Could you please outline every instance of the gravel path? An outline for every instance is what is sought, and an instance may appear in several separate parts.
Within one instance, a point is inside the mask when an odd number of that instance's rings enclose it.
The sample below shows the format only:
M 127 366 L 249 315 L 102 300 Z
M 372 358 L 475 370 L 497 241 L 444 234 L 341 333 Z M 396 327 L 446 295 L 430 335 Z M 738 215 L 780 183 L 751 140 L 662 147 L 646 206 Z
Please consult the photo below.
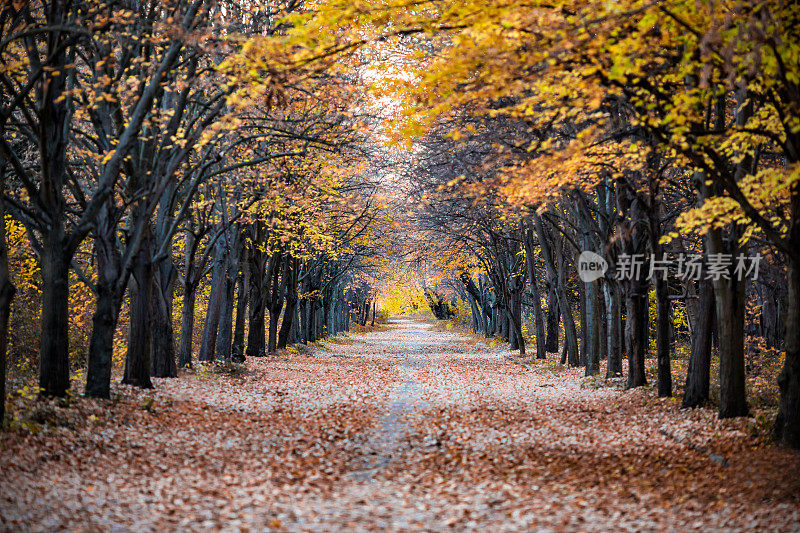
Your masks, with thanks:
M 340 337 L 314 348 L 312 354 L 248 360 L 246 371 L 230 375 L 198 370 L 174 380 L 156 380 L 155 392 L 115 385 L 115 402 L 82 401 L 68 407 L 36 402 L 37 419 L 51 420 L 30 431 L 18 430 L 0 434 L 0 531 L 209 531 L 443 531 L 573 531 L 800 530 L 800 456 L 774 448 L 751 436 L 749 420 L 719 422 L 711 410 L 680 411 L 673 402 L 658 400 L 650 390 L 624 391 L 582 379 L 580 369 L 567 370 L 549 361 L 528 365 L 509 361 L 511 353 L 463 335 L 437 331 L 425 322 L 395 321 L 387 331 Z

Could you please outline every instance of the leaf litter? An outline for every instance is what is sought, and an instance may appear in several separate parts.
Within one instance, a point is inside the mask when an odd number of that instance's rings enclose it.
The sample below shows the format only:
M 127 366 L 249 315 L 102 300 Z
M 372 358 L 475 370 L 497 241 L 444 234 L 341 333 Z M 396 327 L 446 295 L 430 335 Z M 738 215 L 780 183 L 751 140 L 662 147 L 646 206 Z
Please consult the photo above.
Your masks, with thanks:
M 20 429 L 0 434 L 0 528 L 11 531 L 93 530 L 356 531 L 401 530 L 586 531 L 795 530 L 800 529 L 800 455 L 765 443 L 748 420 L 719 421 L 711 409 L 679 410 L 673 402 L 657 400 L 651 390 L 622 391 L 617 387 L 583 387 L 582 370 L 515 364 L 507 350 L 492 348 L 452 332 L 437 332 L 423 322 L 397 321 L 393 329 L 350 337 L 353 342 L 330 342 L 306 355 L 250 359 L 240 376 L 191 371 L 178 379 L 155 379 L 155 390 L 144 391 L 116 384 L 112 401 L 79 400 L 68 408 L 70 423 L 45 425 L 38 431 Z

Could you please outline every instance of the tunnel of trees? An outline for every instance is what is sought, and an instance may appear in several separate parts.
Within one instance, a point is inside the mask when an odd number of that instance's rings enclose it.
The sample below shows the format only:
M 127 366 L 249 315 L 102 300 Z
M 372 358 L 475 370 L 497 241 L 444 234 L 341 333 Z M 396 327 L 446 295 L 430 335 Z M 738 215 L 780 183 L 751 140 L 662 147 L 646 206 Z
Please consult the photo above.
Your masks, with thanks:
M 450 319 L 463 301 L 474 332 L 505 339 L 513 350 L 584 369 L 632 388 L 647 385 L 646 361 L 655 359 L 658 396 L 673 396 L 676 380 L 684 380 L 682 406 L 695 407 L 715 401 L 721 418 L 749 415 L 746 380 L 782 360 L 773 435 L 777 442 L 800 449 L 800 14 L 791 2 L 742 2 L 725 11 L 703 2 L 549 3 L 522 8 L 511 2 L 406 5 L 388 0 L 377 10 L 336 3 L 171 0 L 166 2 L 54 0 L 4 3 L 0 17 L 0 216 L 0 367 L 13 366 L 34 365 L 41 395 L 64 396 L 74 385 L 71 372 L 85 368 L 85 396 L 108 399 L 116 371 L 123 383 L 145 388 L 199 362 L 240 362 L 375 322 L 380 287 L 395 262 L 415 254 L 435 263 L 436 280 L 422 292 L 437 319 Z M 579 275 L 579 256 L 591 250 L 609 266 L 605 276 L 586 282 Z M 688 372 L 677 376 L 671 366 L 679 343 L 689 347 Z

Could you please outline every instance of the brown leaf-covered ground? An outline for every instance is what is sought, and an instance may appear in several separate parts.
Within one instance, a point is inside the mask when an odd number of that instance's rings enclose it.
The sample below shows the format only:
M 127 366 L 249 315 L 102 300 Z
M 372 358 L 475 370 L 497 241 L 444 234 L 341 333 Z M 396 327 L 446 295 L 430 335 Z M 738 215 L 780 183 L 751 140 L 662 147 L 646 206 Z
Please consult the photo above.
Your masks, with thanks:
M 0 529 L 13 531 L 288 530 L 297 531 L 366 530 L 516 530 L 571 531 L 800 530 L 800 455 L 767 445 L 751 420 L 718 421 L 711 410 L 680 411 L 674 402 L 654 399 L 652 391 L 600 387 L 548 362 L 522 364 L 508 359 L 510 354 L 457 334 L 435 331 L 423 322 L 399 321 L 387 330 L 333 341 L 307 354 L 248 361 L 245 371 L 224 373 L 201 369 L 173 380 L 156 380 L 156 391 L 140 391 L 118 385 L 112 402 L 80 400 L 69 405 L 41 400 L 29 406 L 28 419 L 0 437 Z

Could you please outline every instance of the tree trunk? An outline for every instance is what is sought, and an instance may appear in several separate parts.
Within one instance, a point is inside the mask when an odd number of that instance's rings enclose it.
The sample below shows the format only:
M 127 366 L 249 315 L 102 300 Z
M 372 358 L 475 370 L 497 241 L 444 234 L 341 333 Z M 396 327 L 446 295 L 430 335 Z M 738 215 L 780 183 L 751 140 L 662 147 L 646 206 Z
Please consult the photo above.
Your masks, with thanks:
M 649 327 L 648 290 L 649 286 L 646 281 L 640 279 L 630 281 L 629 292 L 626 303 L 627 315 L 625 326 L 626 349 L 628 353 L 628 366 L 627 389 L 647 385 L 645 370 L 645 357 L 648 349 Z
M 529 228 L 525 235 L 525 239 L 524 243 L 526 254 L 526 261 L 527 273 L 533 301 L 534 323 L 534 332 L 536 339 L 536 359 L 546 359 L 546 344 L 541 297 L 536 276 L 533 247 L 533 243 L 534 235 L 533 230 Z
M 3 426 L 5 410 L 6 373 L 9 320 L 11 304 L 16 291 L 15 287 L 11 282 L 9 275 L 8 260 L 8 252 L 6 238 L 6 222 L 3 196 L 5 189 L 5 177 L 3 164 L 0 164 L 0 430 Z
M 588 376 L 598 374 L 600 370 L 599 359 L 599 337 L 600 333 L 599 324 L 600 318 L 599 313 L 597 293 L 598 287 L 598 280 L 590 283 L 585 284 L 586 304 L 586 321 L 587 339 L 585 375 Z
M 783 344 L 783 326 L 781 314 L 783 297 L 774 283 L 765 283 L 759 280 L 753 280 L 758 296 L 761 309 L 761 334 L 763 337 L 767 348 L 781 348 Z
M 175 346 L 172 316 L 174 283 L 176 272 L 169 258 L 157 267 L 155 271 L 151 304 L 152 313 L 151 318 L 152 322 L 151 329 L 151 372 L 152 376 L 169 378 L 177 376 L 177 369 L 175 357 Z
M 216 348 L 216 359 L 227 362 L 232 360 L 233 332 L 234 293 L 236 286 L 235 281 L 237 277 L 237 272 L 238 267 L 232 258 L 233 254 L 229 254 L 227 271 L 223 285 L 223 290 L 217 341 Z
M 580 316 L 581 333 L 580 335 L 579 358 L 579 365 L 586 368 L 587 356 L 587 349 L 589 338 L 587 319 L 587 295 L 586 284 L 581 281 L 578 285 L 578 296 Z
M 192 367 L 193 342 L 197 280 L 195 280 L 195 270 L 196 238 L 192 231 L 187 231 L 184 246 L 184 268 L 183 291 L 180 337 L 180 343 L 178 353 L 178 368 Z
M 519 351 L 521 356 L 526 356 L 526 346 L 522 331 L 522 300 L 524 288 L 524 277 L 519 276 L 514 279 L 512 286 L 511 299 L 511 311 L 510 318 L 511 322 L 510 326 L 516 341 L 516 347 Z
M 642 264 L 641 268 L 633 270 L 625 281 L 626 297 L 625 348 L 628 354 L 628 365 L 627 388 L 633 388 L 646 385 L 645 358 L 648 349 L 649 333 L 649 314 L 648 301 L 649 283 L 647 279 L 647 265 Z M 626 194 L 618 198 L 623 213 L 628 215 L 620 218 L 618 233 L 623 236 L 622 249 L 625 254 L 634 257 L 645 252 L 647 245 L 647 235 L 641 226 L 646 223 L 644 207 L 634 191 L 626 190 Z
M 69 356 L 68 335 L 69 313 L 68 307 L 69 297 L 69 266 L 71 258 L 65 251 L 65 239 L 59 223 L 44 237 L 41 259 L 42 293 L 40 350 L 40 370 L 39 385 L 43 394 L 53 396 L 65 396 L 69 386 Z
M 785 343 L 786 353 L 783 368 L 778 380 L 780 391 L 779 409 L 773 429 L 773 436 L 778 443 L 794 448 L 800 448 L 800 264 L 797 259 L 790 257 L 788 263 L 788 281 L 787 316 L 785 336 Z M 795 238 L 800 229 L 795 221 L 792 233 Z M 798 206 L 794 205 L 793 214 L 797 215 Z M 797 204 L 798 199 L 794 198 L 792 203 Z M 795 215 L 794 220 L 799 220 Z
M 559 349 L 559 336 L 560 314 L 557 297 L 556 287 L 555 283 L 548 282 L 547 308 L 547 328 L 545 344 L 546 353 L 557 353 Z
M 178 364 L 180 368 L 187 367 L 191 367 L 192 363 L 193 345 L 193 332 L 195 313 L 196 290 L 197 288 L 195 283 L 192 282 L 184 284 L 184 290 L 182 308 L 180 343 L 178 358 Z
M 285 295 L 285 303 L 284 316 L 278 336 L 278 349 L 285 349 L 289 343 L 292 330 L 294 329 L 296 310 L 298 299 L 298 292 L 297 281 L 299 266 L 299 262 L 296 258 L 291 258 L 287 275 Z
M 568 298 L 566 290 L 567 283 L 566 264 L 566 257 L 562 246 L 562 253 L 558 265 L 558 297 L 565 334 L 565 343 L 567 347 L 567 363 L 571 366 L 579 366 L 580 360 L 578 345 L 578 338 L 571 305 Z
M 236 290 L 237 295 L 236 308 L 236 315 L 231 352 L 233 361 L 241 363 L 245 361 L 245 354 L 244 350 L 245 344 L 245 323 L 246 319 L 249 281 L 248 276 L 249 271 L 246 253 L 244 253 L 241 262 L 240 260 L 241 270 L 237 277 Z
M 565 288 L 566 284 L 566 258 L 562 248 L 561 257 L 556 267 L 549 234 L 545 228 L 540 216 L 534 213 L 533 217 L 542 255 L 551 285 L 556 286 L 558 304 L 564 328 L 565 338 L 566 361 L 571 366 L 579 365 L 578 341 L 575 325 Z
M 201 363 L 213 361 L 215 357 L 219 324 L 221 316 L 225 289 L 226 275 L 226 244 L 221 237 L 217 243 L 211 282 L 211 288 L 198 359 Z
M 69 387 L 69 268 L 74 252 L 70 249 L 64 225 L 66 204 L 63 191 L 67 178 L 67 147 L 70 129 L 64 126 L 69 123 L 70 111 L 68 100 L 65 96 L 67 75 L 67 48 L 64 44 L 69 32 L 55 32 L 47 41 L 47 65 L 50 69 L 38 91 L 38 110 L 40 114 L 40 126 L 37 142 L 40 155 L 40 203 L 49 227 L 42 236 L 41 270 L 42 282 L 41 332 L 39 357 L 40 365 L 39 386 L 43 394 L 64 397 Z M 47 23 L 58 27 L 68 16 L 68 2 L 57 2 L 49 5 L 46 10 Z
M 748 415 L 749 411 L 746 399 L 744 353 L 744 325 L 745 280 L 738 280 L 736 275 L 731 275 L 729 281 L 723 278 L 712 280 L 716 304 L 717 329 L 719 346 L 720 368 L 719 375 L 720 393 L 719 414 L 720 418 L 729 418 Z M 738 236 L 733 230 L 728 241 L 724 244 L 720 230 L 713 230 L 709 235 L 709 254 L 730 253 L 735 255 Z
M 711 350 L 712 331 L 714 326 L 715 310 L 715 300 L 713 292 L 713 287 L 710 281 L 704 280 L 699 282 L 700 288 L 699 298 L 696 310 L 695 329 L 692 336 L 690 356 L 682 407 L 687 408 L 699 407 L 705 404 L 709 398 Z
M 622 331 L 620 301 L 620 290 L 618 284 L 604 283 L 604 293 L 606 301 L 607 317 L 607 368 L 606 379 L 617 377 L 622 375 L 621 342 L 623 336 Z
M 151 336 L 150 303 L 153 287 L 153 267 L 150 255 L 150 238 L 146 238 L 136 256 L 132 270 L 132 279 L 130 284 L 128 345 L 123 383 L 132 385 L 142 388 L 152 388 L 152 383 L 150 378 Z
M 278 327 L 279 317 L 280 310 L 276 312 L 270 312 L 269 323 L 268 349 L 268 353 L 273 354 L 277 353 L 277 331 Z
M 94 243 L 96 262 L 97 281 L 96 286 L 97 296 L 87 362 L 87 378 L 84 396 L 98 398 L 110 398 L 110 388 L 112 368 L 113 340 L 118 321 L 124 294 L 125 280 L 120 280 L 118 276 L 127 275 L 121 272 L 121 255 L 116 243 L 116 218 L 114 209 L 109 201 L 101 211 L 95 226 L 96 235 Z
M 250 252 L 250 290 L 248 316 L 249 328 L 247 334 L 247 348 L 245 352 L 248 357 L 264 357 L 266 345 L 264 326 L 266 307 L 266 300 L 264 292 L 265 256 L 264 252 L 258 249 L 258 243 L 254 242 Z
M 656 274 L 655 287 L 657 310 L 657 320 L 656 327 L 657 333 L 658 397 L 668 397 L 672 396 L 672 386 L 670 356 L 671 347 L 670 330 L 672 319 L 671 307 L 668 293 L 667 280 Z
M 284 287 L 289 257 L 276 253 L 269 259 L 268 274 L 267 278 L 269 281 L 267 307 L 269 311 L 269 326 L 267 352 L 271 354 L 275 354 L 277 350 L 277 333 L 279 318 L 284 302 Z M 283 280 L 281 275 L 283 270 Z

